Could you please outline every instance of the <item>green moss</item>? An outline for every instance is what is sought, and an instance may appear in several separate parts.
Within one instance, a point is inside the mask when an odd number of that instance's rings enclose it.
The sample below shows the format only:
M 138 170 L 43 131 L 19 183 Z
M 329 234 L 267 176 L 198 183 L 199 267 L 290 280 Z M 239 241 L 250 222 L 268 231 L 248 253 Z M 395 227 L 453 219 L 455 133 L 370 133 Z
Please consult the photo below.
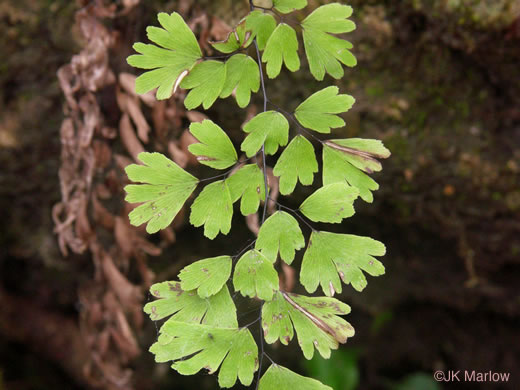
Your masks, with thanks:
M 467 25 L 482 29 L 492 29 L 499 30 L 511 25 L 520 11 L 520 5 L 517 0 L 436 0 L 425 2 L 417 0 L 411 0 L 411 4 L 416 10 L 425 12 L 430 16 L 436 18 L 441 18 L 447 21 L 463 26 Z
M 410 149 L 410 144 L 409 139 L 405 136 L 397 134 L 385 139 L 385 144 L 392 153 L 392 157 L 400 160 L 404 162 L 408 162 L 412 160 L 412 157 Z
M 365 88 L 365 94 L 369 97 L 381 97 L 385 95 L 384 85 L 380 84 L 374 84 L 372 85 L 367 85 Z

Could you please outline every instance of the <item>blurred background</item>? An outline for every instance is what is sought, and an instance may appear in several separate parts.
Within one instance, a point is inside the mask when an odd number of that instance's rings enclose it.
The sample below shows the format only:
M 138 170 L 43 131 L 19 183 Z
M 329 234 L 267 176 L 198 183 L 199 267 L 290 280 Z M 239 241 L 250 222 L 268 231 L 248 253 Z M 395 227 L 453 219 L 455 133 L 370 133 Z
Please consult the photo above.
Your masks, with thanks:
M 269 346 L 269 354 L 280 363 L 341 390 L 362 389 L 519 389 L 520 385 L 520 5 L 519 0 L 351 0 L 358 29 L 350 36 L 360 65 L 347 71 L 343 80 L 318 83 L 310 77 L 305 64 L 295 75 L 286 71 L 277 79 L 266 82 L 270 100 L 290 111 L 317 89 L 333 83 L 358 100 L 346 117 L 347 127 L 334 133 L 338 137 L 381 138 L 393 154 L 375 178 L 381 186 L 372 205 L 356 202 L 357 215 L 343 222 L 340 231 L 371 236 L 387 244 L 386 276 L 371 279 L 362 294 L 348 287 L 340 298 L 353 307 L 347 319 L 356 329 L 356 336 L 327 360 L 305 361 L 294 340 L 289 347 Z M 122 169 L 142 150 L 163 152 L 195 174 L 209 178 L 211 172 L 198 166 L 186 149 L 192 140 L 185 129 L 204 113 L 184 112 L 181 95 L 159 103 L 149 96 L 137 97 L 132 91 L 136 70 L 125 64 L 134 41 L 146 41 L 145 26 L 155 24 L 158 11 L 178 11 L 184 16 L 209 54 L 208 40 L 220 40 L 247 11 L 247 1 L 143 0 L 4 0 L 0 2 L 0 346 L 0 390 L 81 389 L 133 390 L 216 389 L 215 376 L 181 377 L 164 364 L 155 364 L 148 348 L 157 336 L 157 328 L 142 312 L 142 305 L 151 299 L 147 289 L 155 281 L 173 280 L 182 267 L 197 259 L 223 253 L 236 254 L 254 237 L 243 218 L 235 213 L 233 232 L 212 242 L 186 222 L 186 212 L 177 217 L 170 229 L 151 237 L 128 224 L 123 188 L 126 180 Z M 231 99 L 218 101 L 207 114 L 240 143 L 242 122 L 262 108 L 259 93 L 246 113 Z M 474 370 L 512 373 L 509 383 L 435 383 L 432 373 L 437 370 Z M 299 188 L 293 197 L 283 201 L 295 207 L 311 190 Z M 244 300 L 237 303 L 244 313 L 256 306 Z M 311 10 L 321 2 L 309 0 Z

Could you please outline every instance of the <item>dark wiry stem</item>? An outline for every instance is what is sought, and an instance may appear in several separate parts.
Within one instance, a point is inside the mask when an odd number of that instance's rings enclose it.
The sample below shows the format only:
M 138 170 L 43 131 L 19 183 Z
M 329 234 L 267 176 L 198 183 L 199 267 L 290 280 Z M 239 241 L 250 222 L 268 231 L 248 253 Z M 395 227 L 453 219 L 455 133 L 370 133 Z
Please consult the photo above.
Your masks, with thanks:
M 239 166 L 250 160 L 251 160 L 252 157 L 244 160 L 240 160 L 231 168 L 225 172 L 221 174 L 206 178 L 202 179 L 199 179 L 199 183 L 200 182 L 212 181 L 219 178 L 228 176 L 229 174 Z
M 296 216 L 313 232 L 317 231 L 313 228 L 313 226 L 311 225 L 299 214 L 298 210 L 293 209 L 283 205 L 280 203 L 271 198 L 269 199 L 273 200 L 281 209 L 284 209 L 291 212 Z
M 272 364 L 276 365 L 276 364 L 273 360 L 268 354 L 264 352 L 264 355 L 270 360 Z
M 265 143 L 264 143 L 261 150 L 262 156 L 262 161 L 264 177 L 264 185 L 265 195 L 263 213 L 260 225 L 264 223 L 266 216 L 269 195 L 265 149 Z M 266 113 L 268 100 L 266 92 L 264 76 L 261 58 L 259 49 L 256 37 L 254 41 L 260 75 L 264 104 L 263 109 Z M 264 336 L 262 327 L 260 322 L 259 330 L 260 340 L 260 346 L 261 352 L 259 356 L 259 364 L 256 385 L 256 390 L 258 390 L 260 382 L 264 352 Z M 255 7 L 252 0 L 249 0 L 251 11 L 254 11 Z M 261 322 L 263 302 L 260 309 L 259 318 Z
M 283 114 L 291 120 L 297 127 L 300 131 L 305 133 L 320 143 L 323 144 L 324 142 L 317 137 L 311 132 L 300 124 L 297 120 L 294 114 L 283 109 L 269 100 L 268 102 L 274 107 L 275 107 L 277 111 Z
M 264 302 L 262 302 L 259 315 L 260 324 L 259 326 L 260 344 L 260 348 L 261 350 L 259 356 L 259 364 L 258 373 L 257 377 L 256 390 L 258 390 L 260 382 L 261 374 L 262 369 L 263 357 L 265 353 L 264 348 L 264 333 L 261 321 L 262 313 Z
M 261 320 L 261 317 L 258 317 L 258 318 L 248 324 L 245 325 L 240 328 L 247 328 Z
M 265 83 L 262 65 L 258 43 L 255 37 L 254 44 L 257 55 L 257 59 L 259 68 L 262 90 L 264 103 L 263 110 L 265 113 L 267 110 L 267 106 L 268 100 L 266 92 Z M 265 143 L 264 143 L 261 150 L 262 156 L 262 163 L 263 165 L 264 179 L 265 199 L 261 224 L 263 224 L 265 220 L 267 208 L 268 189 L 267 176 L 266 162 L 265 147 Z M 251 5 L 253 6 L 251 0 Z
M 233 261 L 237 259 L 247 250 L 256 243 L 257 240 L 255 239 L 248 243 L 237 255 L 233 256 L 232 257 Z

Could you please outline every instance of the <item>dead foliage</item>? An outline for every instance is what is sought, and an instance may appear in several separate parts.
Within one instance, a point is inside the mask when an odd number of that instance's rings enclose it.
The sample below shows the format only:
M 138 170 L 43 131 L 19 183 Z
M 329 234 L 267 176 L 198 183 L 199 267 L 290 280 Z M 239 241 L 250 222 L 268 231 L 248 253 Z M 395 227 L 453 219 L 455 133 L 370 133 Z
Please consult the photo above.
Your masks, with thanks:
M 161 250 L 148 242 L 140 231 L 126 223 L 125 210 L 115 211 L 105 204 L 111 201 L 121 201 L 124 182 L 121 159 L 113 154 L 112 147 L 118 136 L 117 130 L 109 127 L 103 115 L 98 96 L 99 90 L 113 86 L 120 91 L 118 79 L 109 64 L 109 57 L 118 40 L 118 32 L 108 29 L 102 20 L 115 18 L 118 12 L 129 12 L 139 1 L 124 2 L 122 10 L 118 10 L 115 3 L 106 5 L 103 1 L 93 1 L 76 12 L 76 23 L 85 41 L 84 49 L 72 58 L 71 62 L 58 70 L 58 78 L 66 100 L 65 109 L 66 118 L 61 125 L 62 154 L 59 173 L 62 199 L 53 209 L 53 218 L 60 248 L 65 257 L 70 251 L 80 254 L 90 250 L 95 268 L 94 279 L 81 287 L 79 293 L 82 310 L 80 318 L 80 331 L 88 352 L 88 358 L 83 367 L 83 377 L 92 387 L 111 389 L 131 389 L 132 371 L 126 366 L 141 352 L 134 333 L 142 326 L 141 302 L 143 297 L 142 286 L 132 283 L 126 275 L 131 259 L 136 259 L 141 265 L 138 269 L 142 282 L 150 282 L 152 276 L 146 265 L 146 254 L 158 255 Z M 139 136 L 147 142 L 150 129 L 135 97 L 119 94 L 123 113 L 119 134 L 130 156 L 144 149 L 133 132 L 131 121 L 136 124 Z M 110 235 L 112 240 L 101 239 L 100 234 L 102 230 Z

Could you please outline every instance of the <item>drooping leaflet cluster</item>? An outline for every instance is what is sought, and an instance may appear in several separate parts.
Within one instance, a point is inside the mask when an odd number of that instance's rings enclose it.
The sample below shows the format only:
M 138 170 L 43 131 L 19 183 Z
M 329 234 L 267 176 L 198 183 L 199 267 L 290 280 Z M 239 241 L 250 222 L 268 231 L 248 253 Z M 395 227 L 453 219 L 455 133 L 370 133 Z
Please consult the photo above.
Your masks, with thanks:
M 155 321 L 165 319 L 157 341 L 150 349 L 158 362 L 172 362 L 172 368 L 184 375 L 192 375 L 203 369 L 218 373 L 219 387 L 230 388 L 239 380 L 245 386 L 251 385 L 257 372 L 256 388 L 263 390 L 295 389 L 318 390 L 331 388 L 313 379 L 301 376 L 273 362 L 263 373 L 264 344 L 279 342 L 286 345 L 296 336 L 305 358 L 311 359 L 316 349 L 325 359 L 355 332 L 341 316 L 350 313 L 350 307 L 332 296 L 342 292 L 342 282 L 361 292 L 367 283 L 364 272 L 372 276 L 382 275 L 385 267 L 374 257 L 385 255 L 385 245 L 368 237 L 319 231 L 312 227 L 311 222 L 338 223 L 353 215 L 356 198 L 371 203 L 378 184 L 368 175 L 383 168 L 378 160 L 391 154 L 380 141 L 368 139 L 320 139 L 345 124 L 340 115 L 353 107 L 355 99 L 332 85 L 311 95 L 290 113 L 268 99 L 265 78 L 275 79 L 284 65 L 291 73 L 300 70 L 300 42 L 297 31 L 301 32 L 304 50 L 310 72 L 316 80 L 323 80 L 326 74 L 338 80 L 344 76 L 343 66 L 356 66 L 351 44 L 336 35 L 354 31 L 355 25 L 349 18 L 354 10 L 349 6 L 337 3 L 320 6 L 300 21 L 299 12 L 293 14 L 298 21 L 288 24 L 286 15 L 307 7 L 307 0 L 272 0 L 272 7 L 260 7 L 250 2 L 251 10 L 223 42 L 213 42 L 212 47 L 223 54 L 213 58 L 204 56 L 195 36 L 179 14 L 158 14 L 160 27 L 148 27 L 147 34 L 152 44 L 136 43 L 133 47 L 139 54 L 128 57 L 129 65 L 146 70 L 136 81 L 136 91 L 141 94 L 156 89 L 157 99 L 169 99 L 179 88 L 189 90 L 184 102 L 187 109 L 210 108 L 217 99 L 233 96 L 241 109 L 249 105 L 252 93 L 262 91 L 264 110 L 243 125 L 244 139 L 239 148 L 246 155 L 240 159 L 227 133 L 211 119 L 191 124 L 190 133 L 199 141 L 188 148 L 200 163 L 224 172 L 209 183 L 198 179 L 160 153 L 140 153 L 141 165 L 129 165 L 125 171 L 133 183 L 125 188 L 128 202 L 140 204 L 129 215 L 132 225 L 145 225 L 150 234 L 167 227 L 200 185 L 201 190 L 191 204 L 190 224 L 204 229 L 204 234 L 209 240 L 231 231 L 235 203 L 240 202 L 239 211 L 244 216 L 260 212 L 258 237 L 237 256 L 225 255 L 199 260 L 182 269 L 176 281 L 167 281 L 152 285 L 150 292 L 158 299 L 145 305 L 145 311 Z M 276 202 L 279 210 L 267 215 L 270 191 L 266 162 L 266 155 L 278 156 L 273 172 L 283 196 L 290 195 L 298 185 L 311 186 L 319 169 L 315 146 L 320 146 L 322 155 L 321 186 L 295 210 Z M 325 296 L 307 296 L 281 291 L 277 266 L 281 262 L 291 266 L 297 251 L 305 249 L 298 279 L 309 294 L 321 289 Z M 237 320 L 237 309 L 231 295 L 236 293 L 259 301 L 260 336 L 256 342 L 250 330 L 251 324 L 242 327 Z M 311 230 L 306 242 L 299 222 Z M 291 124 L 295 134 L 291 137 Z

